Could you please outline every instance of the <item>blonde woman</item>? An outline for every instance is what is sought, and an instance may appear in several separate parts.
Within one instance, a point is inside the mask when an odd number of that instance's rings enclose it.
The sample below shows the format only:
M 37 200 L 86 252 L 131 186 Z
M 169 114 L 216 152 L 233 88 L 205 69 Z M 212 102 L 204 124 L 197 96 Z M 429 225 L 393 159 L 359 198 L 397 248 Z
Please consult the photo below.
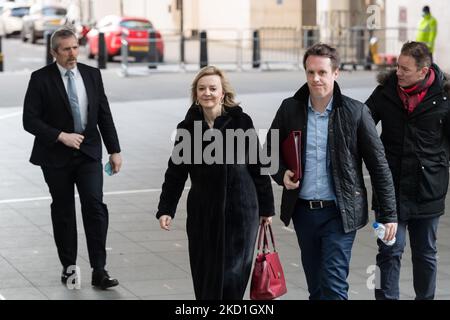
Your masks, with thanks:
M 259 222 L 271 223 L 271 218 L 274 214 L 274 203 L 270 178 L 266 175 L 261 175 L 259 161 L 253 164 L 248 161 L 241 162 L 217 161 L 213 163 L 204 158 L 215 139 L 201 143 L 200 150 L 195 148 L 194 141 L 199 131 L 202 135 L 213 131 L 217 134 L 221 134 L 223 145 L 218 149 L 223 150 L 222 159 L 226 159 L 227 144 L 232 142 L 226 138 L 225 130 L 254 130 L 251 119 L 234 100 L 234 93 L 222 71 L 215 67 L 209 66 L 200 70 L 192 84 L 192 104 L 184 120 L 178 125 L 178 129 L 189 133 L 191 138 L 190 150 L 183 150 L 184 161 L 175 161 L 173 152 L 166 172 L 157 213 L 161 228 L 165 230 L 170 230 L 171 221 L 175 215 L 177 205 L 184 188 L 186 179 L 190 176 L 191 184 L 187 202 L 187 219 L 186 226 L 189 244 L 189 256 L 195 294 L 197 300 L 242 300 L 249 279 Z M 245 145 L 245 159 L 248 159 L 249 145 Z M 220 155 L 221 151 L 216 150 L 214 156 Z M 178 139 L 174 149 L 181 143 Z

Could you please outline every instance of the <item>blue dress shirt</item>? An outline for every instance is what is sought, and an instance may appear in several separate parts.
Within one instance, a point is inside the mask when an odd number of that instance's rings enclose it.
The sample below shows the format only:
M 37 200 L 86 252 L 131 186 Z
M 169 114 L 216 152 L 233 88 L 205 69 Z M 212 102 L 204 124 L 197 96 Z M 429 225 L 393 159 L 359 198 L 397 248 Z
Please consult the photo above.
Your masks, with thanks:
M 331 164 L 330 158 L 328 152 L 328 126 L 330 115 L 332 111 L 332 107 L 333 97 L 330 101 L 326 108 L 325 112 L 321 114 L 313 109 L 310 97 L 308 100 L 308 111 L 306 145 L 306 161 L 304 166 L 302 186 L 299 193 L 299 198 L 307 200 L 336 200 L 333 181 L 332 179 Z

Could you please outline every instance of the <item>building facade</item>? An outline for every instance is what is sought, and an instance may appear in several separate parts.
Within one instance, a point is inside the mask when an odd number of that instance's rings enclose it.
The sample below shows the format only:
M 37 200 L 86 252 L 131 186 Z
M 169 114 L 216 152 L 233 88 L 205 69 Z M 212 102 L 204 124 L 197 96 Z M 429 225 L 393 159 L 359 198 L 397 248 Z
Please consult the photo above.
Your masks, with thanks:
M 422 10 L 423 6 L 427 5 L 430 7 L 432 15 L 438 20 L 438 32 L 436 40 L 436 44 L 434 58 L 437 64 L 442 68 L 448 72 L 450 72 L 450 61 L 448 53 L 450 50 L 450 10 L 447 9 L 449 5 L 448 1 L 434 0 L 430 0 L 426 1 L 422 0 L 413 1 L 401 0 L 385 0 L 385 11 L 386 27 L 403 27 L 408 29 L 407 38 L 403 40 L 415 40 L 415 30 L 421 18 Z
M 400 0 L 226 0 L 101 0 L 15 0 L 23 2 L 60 3 L 69 7 L 78 8 L 79 20 L 94 23 L 107 14 L 118 14 L 130 16 L 141 16 L 149 18 L 159 30 L 176 31 L 181 29 L 181 8 L 183 8 L 183 28 L 186 34 L 195 34 L 200 30 L 253 30 L 263 28 L 289 28 L 299 30 L 312 27 L 320 31 L 319 40 L 339 44 L 344 39 L 352 38 L 352 42 L 344 45 L 351 48 L 360 40 L 354 38 L 352 27 L 365 28 L 373 13 L 376 9 L 376 28 L 382 29 L 376 32 L 376 36 L 381 39 L 379 48 L 382 53 L 397 55 L 404 41 L 415 39 L 415 30 L 421 17 L 421 10 L 424 5 L 429 5 L 433 14 L 438 21 L 438 33 L 435 54 L 436 61 L 446 70 L 450 71 L 450 59 L 446 59 L 446 54 L 450 49 L 449 39 L 450 35 L 450 12 L 446 1 L 438 0 L 420 0 L 416 1 Z M 364 42 L 361 46 L 368 47 L 368 37 L 364 33 Z M 74 8 L 71 12 L 78 12 Z

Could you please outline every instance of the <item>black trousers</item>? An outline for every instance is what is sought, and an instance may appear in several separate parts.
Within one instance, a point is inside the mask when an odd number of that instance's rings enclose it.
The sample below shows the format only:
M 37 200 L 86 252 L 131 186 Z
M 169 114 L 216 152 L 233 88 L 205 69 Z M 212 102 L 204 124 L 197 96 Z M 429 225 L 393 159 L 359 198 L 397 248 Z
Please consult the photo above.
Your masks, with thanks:
M 106 241 L 108 225 L 108 211 L 106 206 L 103 202 L 103 180 L 102 163 L 86 156 L 75 150 L 74 155 L 70 163 L 62 168 L 55 168 L 41 167 L 52 198 L 51 213 L 54 237 L 60 260 L 64 268 L 76 264 L 77 252 L 77 233 L 74 190 L 76 184 L 80 197 L 83 223 L 86 236 L 91 268 L 102 269 L 106 266 Z

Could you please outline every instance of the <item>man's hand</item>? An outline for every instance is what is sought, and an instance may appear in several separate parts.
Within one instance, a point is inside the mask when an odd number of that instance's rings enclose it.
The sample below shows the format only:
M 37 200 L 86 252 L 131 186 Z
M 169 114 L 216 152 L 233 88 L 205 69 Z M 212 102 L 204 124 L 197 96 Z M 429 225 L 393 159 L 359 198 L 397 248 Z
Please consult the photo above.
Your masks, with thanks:
M 79 150 L 80 146 L 84 139 L 84 136 L 74 133 L 70 133 L 61 132 L 57 140 L 67 146 L 67 147 Z
M 172 220 L 171 216 L 167 215 L 163 215 L 159 218 L 160 226 L 161 228 L 167 231 L 170 231 L 170 225 Z
M 122 165 L 122 158 L 120 154 L 121 153 L 115 153 L 110 155 L 109 161 L 111 164 L 113 174 L 117 174 L 120 170 Z
M 295 175 L 292 171 L 288 170 L 287 170 L 284 175 L 283 181 L 284 185 L 287 190 L 293 190 L 298 188 L 299 186 L 299 181 L 295 182 L 294 182 L 291 180 L 294 175 Z
M 385 241 L 389 241 L 393 240 L 396 234 L 397 230 L 397 223 L 386 223 L 385 225 L 384 223 L 385 229 L 385 236 L 383 240 Z

